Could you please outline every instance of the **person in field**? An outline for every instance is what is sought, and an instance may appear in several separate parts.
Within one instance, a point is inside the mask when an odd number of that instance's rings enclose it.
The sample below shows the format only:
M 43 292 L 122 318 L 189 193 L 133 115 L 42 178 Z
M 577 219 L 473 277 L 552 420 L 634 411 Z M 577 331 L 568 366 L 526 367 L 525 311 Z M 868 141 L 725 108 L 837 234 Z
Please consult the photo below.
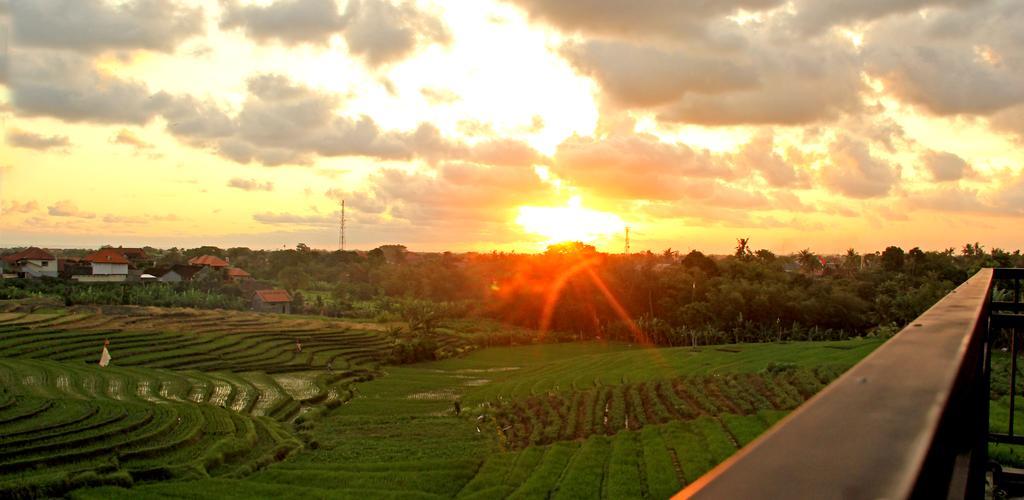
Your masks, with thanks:
M 99 362 L 99 367 L 106 367 L 110 363 L 111 359 L 108 349 L 110 343 L 109 339 L 104 339 L 104 344 Z
M 461 413 L 461 401 L 457 398 L 454 402 L 454 411 L 456 416 L 459 416 Z
M 297 338 L 295 342 L 295 349 L 296 353 L 301 353 L 302 351 L 302 345 L 299 339 Z

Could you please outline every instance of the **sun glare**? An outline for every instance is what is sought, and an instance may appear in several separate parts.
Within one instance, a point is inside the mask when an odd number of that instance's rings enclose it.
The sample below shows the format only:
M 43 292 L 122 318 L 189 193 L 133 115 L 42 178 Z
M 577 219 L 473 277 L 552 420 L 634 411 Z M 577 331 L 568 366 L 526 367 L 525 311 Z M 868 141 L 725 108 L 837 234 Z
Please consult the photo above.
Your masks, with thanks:
M 625 224 L 621 218 L 614 214 L 583 208 L 580 196 L 573 196 L 564 207 L 545 207 L 521 206 L 516 222 L 528 232 L 548 238 L 545 244 L 551 244 L 569 241 L 593 242 L 599 238 L 624 231 Z

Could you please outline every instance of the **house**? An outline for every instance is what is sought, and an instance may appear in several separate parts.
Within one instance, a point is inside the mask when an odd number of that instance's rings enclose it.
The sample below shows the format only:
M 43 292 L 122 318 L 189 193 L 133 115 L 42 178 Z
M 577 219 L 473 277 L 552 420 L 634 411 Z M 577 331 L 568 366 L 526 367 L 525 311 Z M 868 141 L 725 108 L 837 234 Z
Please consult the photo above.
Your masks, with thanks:
M 231 265 L 226 261 L 218 257 L 209 255 L 204 255 L 189 260 L 188 264 L 194 266 L 201 266 L 213 268 L 217 270 L 227 268 Z
M 118 249 L 126 259 L 128 259 L 134 267 L 141 269 L 147 267 L 152 267 L 154 264 L 154 260 L 141 248 L 132 248 L 118 247 Z
M 190 281 L 200 272 L 207 268 L 200 266 L 178 265 L 167 267 L 158 267 L 147 269 L 143 272 L 150 275 L 155 276 L 158 281 L 163 282 L 174 283 L 186 281 Z
M 270 289 L 266 290 L 257 290 L 253 297 L 252 306 L 253 310 L 263 312 L 290 313 L 290 308 L 292 299 L 290 295 L 286 290 L 276 289 Z
M 68 280 L 77 275 L 86 275 L 91 274 L 91 265 L 80 258 L 69 257 L 58 259 L 58 269 L 60 278 Z
M 237 267 L 233 267 L 227 270 L 227 275 L 228 279 L 234 282 L 239 283 L 243 281 L 250 280 L 253 278 L 249 273 L 242 269 Z
M 2 257 L 5 270 L 5 274 L 10 273 L 13 277 L 24 278 L 58 277 L 58 264 L 57 260 L 53 255 L 46 251 L 37 247 L 31 247 L 24 250 L 8 255 Z
M 130 261 L 121 253 L 120 249 L 110 248 L 103 248 L 84 257 L 83 260 L 90 264 L 91 274 L 84 274 L 72 275 L 72 279 L 81 282 L 122 282 L 127 281 L 129 272 L 128 268 Z

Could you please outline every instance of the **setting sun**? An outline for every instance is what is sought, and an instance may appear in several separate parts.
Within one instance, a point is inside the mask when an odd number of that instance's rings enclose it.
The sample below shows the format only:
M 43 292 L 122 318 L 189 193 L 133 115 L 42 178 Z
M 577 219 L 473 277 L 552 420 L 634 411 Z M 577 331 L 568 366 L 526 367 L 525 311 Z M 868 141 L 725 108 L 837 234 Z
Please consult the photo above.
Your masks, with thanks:
M 520 207 L 516 222 L 522 226 L 527 232 L 548 238 L 547 244 L 570 241 L 592 242 L 600 237 L 622 232 L 625 228 L 625 224 L 620 217 L 614 214 L 583 208 L 580 196 L 574 196 L 563 207 L 542 207 L 526 206 Z

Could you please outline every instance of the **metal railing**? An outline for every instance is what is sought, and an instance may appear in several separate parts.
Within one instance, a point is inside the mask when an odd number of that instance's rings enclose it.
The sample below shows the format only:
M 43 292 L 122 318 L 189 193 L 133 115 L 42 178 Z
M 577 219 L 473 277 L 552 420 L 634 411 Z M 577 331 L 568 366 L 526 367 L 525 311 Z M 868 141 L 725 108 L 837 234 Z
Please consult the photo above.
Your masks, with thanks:
M 1012 424 L 1015 408 L 1017 354 L 1022 348 L 1016 329 L 1024 323 L 1021 287 L 1024 269 L 982 269 L 922 314 L 899 333 L 755 441 L 678 493 L 676 498 L 742 499 L 761 498 L 982 498 L 985 494 L 989 441 L 1024 445 L 1024 438 Z M 1009 331 L 1010 373 L 1010 423 L 1006 434 L 989 434 L 989 406 L 992 342 Z M 1000 299 L 1012 295 L 1012 301 L 993 300 L 993 290 Z

